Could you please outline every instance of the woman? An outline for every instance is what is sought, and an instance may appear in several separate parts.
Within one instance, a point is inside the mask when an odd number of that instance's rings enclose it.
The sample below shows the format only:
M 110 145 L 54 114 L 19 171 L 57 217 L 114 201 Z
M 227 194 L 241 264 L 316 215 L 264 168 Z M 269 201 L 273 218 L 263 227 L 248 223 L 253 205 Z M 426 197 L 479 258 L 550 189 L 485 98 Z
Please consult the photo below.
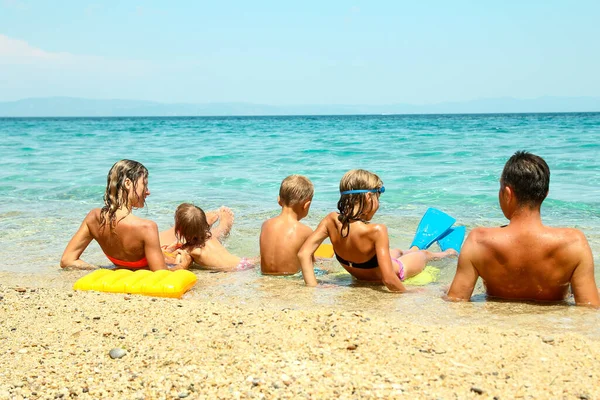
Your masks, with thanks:
M 150 195 L 148 187 L 148 171 L 141 163 L 130 160 L 121 160 L 114 164 L 107 175 L 107 185 L 104 197 L 104 208 L 91 210 L 85 218 L 78 230 L 68 244 L 62 256 L 60 264 L 62 268 L 92 269 L 96 267 L 80 259 L 81 255 L 92 240 L 96 240 L 109 260 L 119 267 L 134 269 L 148 268 L 153 271 L 168 269 L 160 245 L 158 228 L 155 222 L 140 218 L 132 214 L 133 208 L 140 208 L 144 206 L 146 197 Z M 191 257 L 185 251 L 177 250 L 181 261 L 173 269 L 187 269 L 191 263 Z

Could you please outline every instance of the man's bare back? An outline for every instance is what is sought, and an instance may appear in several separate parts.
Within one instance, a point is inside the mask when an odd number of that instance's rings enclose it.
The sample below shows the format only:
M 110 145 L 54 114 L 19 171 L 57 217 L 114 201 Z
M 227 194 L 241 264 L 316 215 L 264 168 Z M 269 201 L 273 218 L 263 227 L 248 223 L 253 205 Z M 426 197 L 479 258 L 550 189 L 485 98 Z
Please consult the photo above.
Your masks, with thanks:
M 591 249 L 583 233 L 576 229 L 547 227 L 542 224 L 540 208 L 549 191 L 550 169 L 541 157 L 525 152 L 516 152 L 506 163 L 500 180 L 499 203 L 503 213 L 510 222 L 507 226 L 496 228 L 476 228 L 467 237 L 459 257 L 457 271 L 447 296 L 451 300 L 469 300 L 478 277 L 482 278 L 488 296 L 514 300 L 561 301 L 568 297 L 570 285 L 577 305 L 600 306 L 600 301 L 594 275 L 594 264 Z
M 516 223 L 500 228 L 477 228 L 470 233 L 460 255 L 458 269 L 465 272 L 457 275 L 448 294 L 449 298 L 467 299 L 471 296 L 472 288 L 466 297 L 467 289 L 474 285 L 477 275 L 482 278 L 488 296 L 516 300 L 561 301 L 567 297 L 571 284 L 577 304 L 598 304 L 598 295 L 593 274 L 593 260 L 590 248 L 584 235 L 576 229 L 546 227 L 541 224 L 522 224 Z

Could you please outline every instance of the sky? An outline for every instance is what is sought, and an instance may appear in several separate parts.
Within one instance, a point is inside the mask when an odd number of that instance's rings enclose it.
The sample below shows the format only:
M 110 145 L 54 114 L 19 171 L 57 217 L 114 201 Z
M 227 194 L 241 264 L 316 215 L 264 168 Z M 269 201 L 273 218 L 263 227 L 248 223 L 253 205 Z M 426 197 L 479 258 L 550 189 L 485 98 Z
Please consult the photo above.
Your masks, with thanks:
M 66 96 L 99 99 L 132 99 L 174 103 L 244 102 L 275 105 L 332 104 L 430 104 L 502 97 L 531 98 L 546 96 L 600 96 L 600 1 L 507 0 L 503 1 L 424 0 L 420 1 L 260 1 L 170 1 L 0 0 L 0 102 L 33 97 Z

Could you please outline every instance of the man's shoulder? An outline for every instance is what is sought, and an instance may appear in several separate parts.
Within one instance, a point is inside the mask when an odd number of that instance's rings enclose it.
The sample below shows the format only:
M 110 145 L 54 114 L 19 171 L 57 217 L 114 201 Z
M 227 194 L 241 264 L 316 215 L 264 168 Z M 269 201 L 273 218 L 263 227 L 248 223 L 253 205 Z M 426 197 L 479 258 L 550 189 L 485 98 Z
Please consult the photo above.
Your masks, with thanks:
M 498 235 L 502 235 L 503 227 L 477 227 L 470 230 L 467 239 L 476 242 Z
M 546 234 L 550 236 L 552 239 L 557 241 L 561 244 L 571 246 L 579 247 L 587 245 L 587 239 L 584 233 L 580 230 L 575 228 L 561 227 L 545 227 Z

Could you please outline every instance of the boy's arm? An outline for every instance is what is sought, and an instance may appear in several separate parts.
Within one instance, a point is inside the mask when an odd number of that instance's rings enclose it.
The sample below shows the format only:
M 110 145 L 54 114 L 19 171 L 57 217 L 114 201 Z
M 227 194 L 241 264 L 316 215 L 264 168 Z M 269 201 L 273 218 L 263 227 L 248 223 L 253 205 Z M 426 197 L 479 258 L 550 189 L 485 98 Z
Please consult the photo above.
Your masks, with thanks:
M 597 286 L 596 286 L 594 274 L 594 265 L 593 256 L 588 242 L 583 233 L 578 231 L 579 237 L 577 249 L 574 253 L 575 257 L 579 257 L 579 262 L 573 273 L 571 280 L 571 286 L 576 304 L 579 305 L 600 307 L 600 300 Z
M 317 286 L 317 281 L 314 272 L 314 253 L 322 242 L 328 237 L 327 222 L 327 217 L 322 220 L 316 229 L 305 241 L 299 251 L 298 256 L 301 265 L 302 273 L 306 286 Z
M 232 228 L 234 221 L 234 213 L 228 207 L 223 206 L 217 211 L 219 223 L 217 227 L 211 229 L 212 236 L 220 241 L 229 234 Z
M 459 256 L 457 270 L 455 276 L 448 292 L 444 299 L 451 301 L 469 301 L 478 278 L 479 274 L 473 263 L 473 258 L 477 250 L 475 239 L 476 230 L 473 230 L 468 236 L 462 248 Z

